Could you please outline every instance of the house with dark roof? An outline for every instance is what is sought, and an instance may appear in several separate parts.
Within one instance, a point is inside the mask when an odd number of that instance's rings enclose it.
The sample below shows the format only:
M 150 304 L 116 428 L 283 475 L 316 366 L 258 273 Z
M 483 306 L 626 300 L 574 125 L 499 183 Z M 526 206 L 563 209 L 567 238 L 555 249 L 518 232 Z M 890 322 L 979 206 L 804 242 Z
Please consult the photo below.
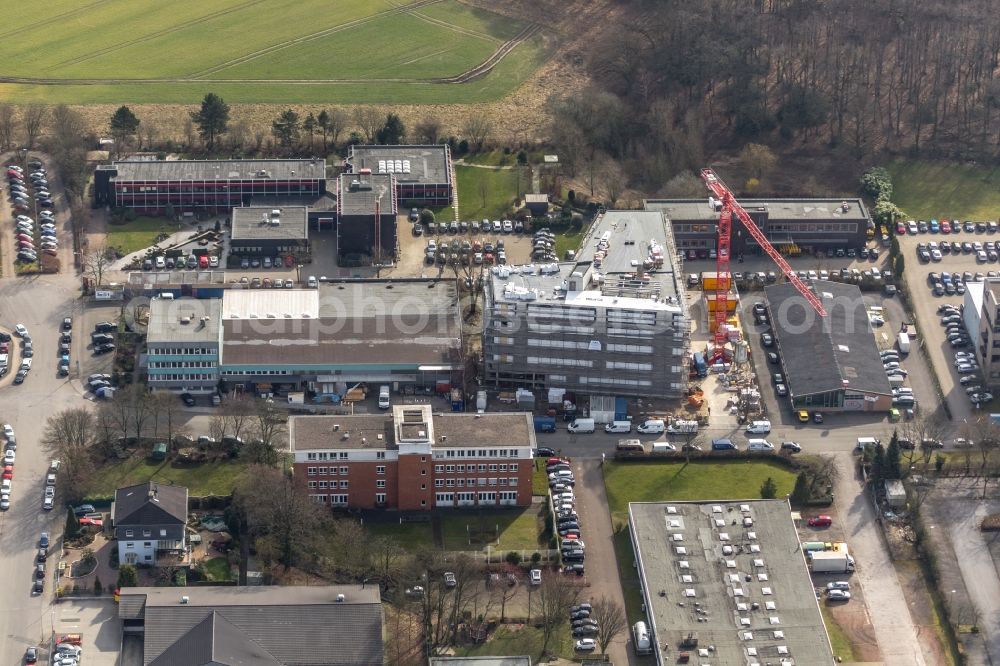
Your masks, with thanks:
M 188 491 L 186 487 L 173 485 L 161 485 L 154 481 L 117 489 L 111 511 L 111 515 L 119 552 L 119 562 L 130 564 L 156 565 L 158 556 L 162 554 L 183 554 L 187 552 L 185 532 L 188 503 Z
M 382 610 L 378 585 L 371 586 L 275 586 L 178 588 L 160 587 L 137 587 L 121 589 L 118 612 L 124 635 L 142 636 L 144 666 L 382 666 L 384 660 L 383 647 Z

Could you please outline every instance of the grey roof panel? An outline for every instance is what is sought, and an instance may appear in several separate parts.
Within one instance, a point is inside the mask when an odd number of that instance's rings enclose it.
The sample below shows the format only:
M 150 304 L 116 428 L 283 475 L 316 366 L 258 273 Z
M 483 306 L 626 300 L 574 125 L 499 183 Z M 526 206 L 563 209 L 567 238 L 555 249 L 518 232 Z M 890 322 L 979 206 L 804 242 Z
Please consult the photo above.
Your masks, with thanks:
M 790 282 L 765 287 L 765 291 L 774 335 L 779 349 L 789 393 L 794 397 L 839 390 L 845 388 L 865 393 L 891 395 L 891 388 L 878 355 L 878 349 L 862 294 L 856 285 L 817 280 L 812 282 L 815 291 L 822 299 L 829 316 L 820 318 Z
M 146 595 L 144 664 L 149 665 L 214 613 L 240 632 L 250 637 L 279 663 L 289 666 L 379 666 L 383 665 L 382 612 L 377 586 L 358 586 L 286 587 L 263 586 L 255 587 L 159 588 L 126 588 L 122 595 Z M 228 629 L 212 632 L 220 642 L 218 656 L 222 657 L 226 647 L 230 658 L 234 658 L 238 635 Z M 337 594 L 345 594 L 345 602 L 336 602 Z
M 397 173 L 393 170 L 397 182 L 403 183 L 412 182 L 426 184 L 449 184 L 452 180 L 449 166 L 450 154 L 448 146 L 443 145 L 356 145 L 351 147 L 346 161 L 354 174 L 365 168 L 371 169 L 373 174 L 379 174 L 379 161 L 409 161 L 410 173 Z
M 173 343 L 188 342 L 197 342 L 218 343 L 221 303 L 220 299 L 198 299 L 190 298 L 172 299 L 154 298 L 150 300 L 149 321 L 147 329 L 147 340 L 151 342 Z
M 258 239 L 279 240 L 302 240 L 308 238 L 308 209 L 304 206 L 266 206 L 238 207 L 233 209 L 231 217 L 231 239 L 236 240 L 254 240 Z M 279 210 L 281 214 L 275 217 L 270 214 L 275 210 Z M 276 219 L 279 223 L 273 224 Z
M 223 666 L 282 666 L 281 662 L 256 642 L 248 634 L 231 623 L 217 612 L 212 612 L 153 660 L 149 666 L 173 666 L 182 664 L 196 666 L 218 665 Z
M 326 162 L 321 159 L 275 159 L 273 160 L 181 160 L 159 161 L 126 160 L 113 163 L 118 172 L 114 179 L 116 182 L 139 181 L 197 180 L 323 180 L 326 176 Z M 267 172 L 266 176 L 261 173 Z

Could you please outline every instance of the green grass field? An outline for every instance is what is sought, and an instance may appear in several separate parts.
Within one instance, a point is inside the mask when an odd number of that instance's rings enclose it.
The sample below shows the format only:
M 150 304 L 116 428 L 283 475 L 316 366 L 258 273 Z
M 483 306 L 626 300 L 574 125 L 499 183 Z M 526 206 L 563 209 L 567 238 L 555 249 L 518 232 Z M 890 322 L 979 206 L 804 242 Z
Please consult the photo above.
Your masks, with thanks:
M 101 465 L 92 475 L 88 498 L 103 498 L 113 496 L 117 488 L 153 480 L 167 484 L 177 484 L 187 486 L 190 496 L 229 496 L 247 466 L 240 462 L 211 462 L 179 466 L 172 465 L 170 461 L 152 461 L 144 457 L 136 456 L 117 463 Z
M 109 224 L 107 228 L 107 246 L 119 249 L 122 254 L 128 254 L 148 247 L 155 243 L 160 233 L 173 233 L 179 230 L 182 226 L 163 218 L 140 217 L 132 221 L 121 225 Z
M 541 38 L 536 34 L 514 48 L 491 73 L 466 83 L 448 84 L 436 80 L 461 74 L 487 60 L 502 43 L 520 33 L 527 25 L 453 0 L 270 0 L 221 0 L 211 3 L 183 0 L 158 6 L 117 0 L 75 2 L 54 0 L 35 9 L 8 15 L 0 32 L 9 48 L 5 76 L 14 80 L 0 87 L 0 91 L 9 100 L 79 103 L 124 102 L 135 103 L 194 103 L 211 90 L 232 103 L 345 102 L 366 103 L 474 102 L 500 98 L 526 78 L 544 58 Z
M 898 159 L 889 162 L 884 165 L 891 175 L 894 189 L 893 200 L 910 218 L 918 219 L 942 218 L 946 219 L 993 220 L 1000 218 L 1000 168 L 967 166 L 945 162 Z
M 457 165 L 455 167 L 459 196 L 459 209 L 460 219 L 501 219 L 511 208 L 518 196 L 518 171 L 513 169 L 500 169 L 496 170 L 469 166 Z M 529 185 L 526 173 L 520 177 L 522 194 Z M 482 189 L 482 184 L 485 184 L 485 194 Z
M 442 530 L 445 550 L 461 551 L 470 550 L 485 550 L 488 544 L 494 552 L 509 551 L 534 550 L 539 547 L 539 535 L 545 527 L 537 506 L 524 509 L 509 509 L 489 511 L 472 511 L 446 514 L 442 519 Z
M 390 537 L 409 552 L 413 552 L 422 547 L 434 548 L 434 539 L 430 522 L 409 522 L 405 523 L 393 522 L 365 522 L 365 528 L 371 535 Z

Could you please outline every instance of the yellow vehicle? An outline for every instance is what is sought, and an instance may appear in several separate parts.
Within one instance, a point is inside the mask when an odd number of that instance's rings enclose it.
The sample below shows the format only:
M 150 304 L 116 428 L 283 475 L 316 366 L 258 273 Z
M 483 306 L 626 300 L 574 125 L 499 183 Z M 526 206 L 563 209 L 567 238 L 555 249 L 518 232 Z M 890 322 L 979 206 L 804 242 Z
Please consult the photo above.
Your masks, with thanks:
M 808 410 L 799 410 L 797 413 L 799 421 L 802 423 L 808 423 L 810 420 L 810 416 Z

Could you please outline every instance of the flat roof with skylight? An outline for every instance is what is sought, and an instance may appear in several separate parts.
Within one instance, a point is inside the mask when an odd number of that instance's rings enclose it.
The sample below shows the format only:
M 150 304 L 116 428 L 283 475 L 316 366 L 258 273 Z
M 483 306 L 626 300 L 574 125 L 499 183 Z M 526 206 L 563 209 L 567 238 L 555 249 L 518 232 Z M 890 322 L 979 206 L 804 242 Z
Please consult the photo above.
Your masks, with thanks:
M 308 236 L 308 209 L 303 206 L 252 206 L 234 208 L 231 217 L 231 239 L 236 240 L 253 240 L 262 239 L 285 240 L 305 240 Z
M 371 169 L 372 174 L 393 174 L 398 183 L 450 184 L 449 152 L 447 145 L 355 145 L 350 148 L 346 162 L 352 167 L 350 171 L 356 175 L 361 169 Z
M 642 585 L 654 653 L 659 665 L 678 663 L 681 651 L 690 653 L 690 663 L 706 666 L 748 665 L 815 666 L 835 663 L 813 585 L 806 567 L 788 503 L 782 500 L 736 500 L 732 501 L 629 503 L 629 526 Z

